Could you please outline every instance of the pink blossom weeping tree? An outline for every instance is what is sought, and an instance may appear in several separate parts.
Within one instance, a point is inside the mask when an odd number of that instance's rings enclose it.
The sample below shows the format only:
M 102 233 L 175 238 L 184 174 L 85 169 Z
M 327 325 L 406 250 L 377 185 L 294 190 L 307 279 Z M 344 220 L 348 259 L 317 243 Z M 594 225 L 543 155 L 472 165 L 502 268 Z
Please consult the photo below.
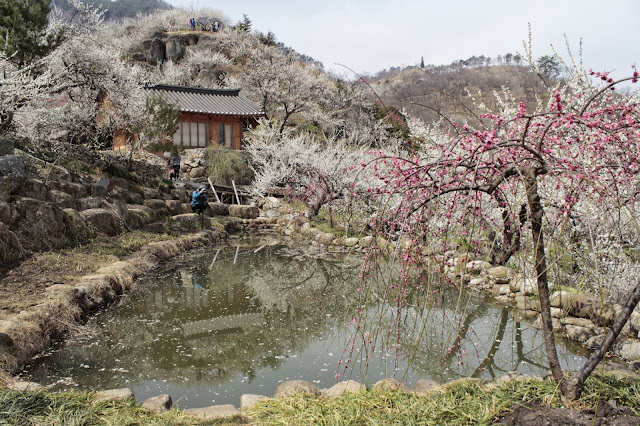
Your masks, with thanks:
M 546 354 L 553 377 L 558 383 L 567 402 L 580 397 L 585 381 L 615 341 L 640 299 L 640 282 L 636 279 L 623 307 L 618 312 L 601 345 L 575 374 L 564 373 L 558 360 L 551 311 L 548 273 L 556 261 L 549 262 L 549 247 L 570 240 L 581 240 L 589 250 L 596 251 L 594 219 L 600 217 L 612 233 L 624 234 L 628 244 L 638 242 L 637 199 L 639 185 L 640 117 L 637 95 L 621 93 L 617 88 L 639 79 L 637 70 L 628 78 L 613 80 L 607 73 L 587 72 L 574 65 L 565 80 L 550 90 L 549 98 L 532 107 L 515 101 L 507 90 L 497 95 L 499 110 L 480 114 L 476 125 L 448 122 L 445 127 L 428 129 L 423 132 L 421 149 L 411 156 L 403 158 L 382 156 L 370 167 L 379 168 L 378 176 L 387 186 L 373 190 L 385 205 L 373 224 L 380 236 L 401 241 L 394 253 L 399 265 L 394 278 L 374 278 L 382 272 L 376 263 L 383 250 L 379 247 L 370 250 L 364 268 L 365 279 L 384 282 L 386 303 L 396 312 L 391 318 L 399 325 L 407 295 L 417 288 L 430 289 L 426 276 L 435 273 L 456 286 L 464 283 L 451 281 L 442 257 L 434 256 L 434 247 L 451 248 L 463 241 L 475 258 L 488 257 L 492 244 L 491 229 L 502 229 L 503 264 L 519 250 L 531 262 L 537 286 Z M 361 308 L 355 321 L 368 321 Z M 616 257 L 611 250 L 606 256 Z

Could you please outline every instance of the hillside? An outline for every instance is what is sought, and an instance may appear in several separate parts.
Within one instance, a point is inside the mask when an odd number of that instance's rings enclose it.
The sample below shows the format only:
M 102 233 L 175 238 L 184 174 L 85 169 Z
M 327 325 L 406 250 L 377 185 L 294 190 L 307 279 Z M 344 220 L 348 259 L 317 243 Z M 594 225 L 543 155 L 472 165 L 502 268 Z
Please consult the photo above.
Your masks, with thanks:
M 386 105 L 405 109 L 410 115 L 418 117 L 427 122 L 438 119 L 439 113 L 456 120 L 470 119 L 474 108 L 470 95 L 481 101 L 490 108 L 496 108 L 495 92 L 500 92 L 505 87 L 510 89 L 516 100 L 528 103 L 534 102 L 536 97 L 545 93 L 546 87 L 542 79 L 533 72 L 530 67 L 512 64 L 475 67 L 437 67 L 436 69 L 412 67 L 390 72 L 379 73 L 371 79 L 371 86 Z

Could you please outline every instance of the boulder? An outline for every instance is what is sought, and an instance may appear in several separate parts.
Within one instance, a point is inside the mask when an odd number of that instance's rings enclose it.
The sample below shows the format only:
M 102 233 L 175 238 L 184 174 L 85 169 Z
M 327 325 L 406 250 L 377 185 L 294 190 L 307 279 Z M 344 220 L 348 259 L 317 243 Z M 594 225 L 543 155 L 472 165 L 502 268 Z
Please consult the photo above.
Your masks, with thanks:
M 138 193 L 134 192 L 128 192 L 127 194 L 127 198 L 124 200 L 129 204 L 142 205 L 144 201 L 144 199 L 142 195 Z
M 237 416 L 240 416 L 242 413 L 236 408 L 232 405 L 228 404 L 226 405 L 220 405 L 200 408 L 196 408 L 186 409 L 184 412 L 185 414 L 199 418 L 208 420 L 225 418 Z
M 509 371 L 511 372 L 506 372 L 499 375 L 494 379 L 493 383 L 497 385 L 505 384 L 514 381 L 525 381 L 531 379 L 531 376 L 526 375 L 526 374 L 514 371 Z
M 182 213 L 182 203 L 178 200 L 165 200 L 165 204 L 168 211 L 172 216 L 174 215 L 178 215 Z
M 321 232 L 316 235 L 314 239 L 320 244 L 327 245 L 331 245 L 335 239 L 335 238 L 334 234 Z
M 129 223 L 130 218 L 129 217 L 129 212 L 127 203 L 122 199 L 118 198 L 110 199 L 111 205 L 107 204 L 107 208 L 111 208 L 118 215 L 122 222 L 126 224 Z
M 0 261 L 7 262 L 19 259 L 24 255 L 24 249 L 17 235 L 13 231 L 7 230 L 2 230 L 0 225 Z
M 484 277 L 476 277 L 478 278 L 474 278 L 469 281 L 469 286 L 471 287 L 480 288 L 484 288 L 487 284 L 487 279 Z
M 189 34 L 184 35 L 184 37 L 186 41 L 188 46 L 196 45 L 199 41 L 199 37 L 198 35 L 193 33 L 189 33 Z
M 68 242 L 63 210 L 57 206 L 51 203 L 34 199 L 26 198 L 18 198 L 13 204 L 16 214 L 16 219 L 10 228 L 18 237 L 24 249 L 32 251 L 39 251 L 64 247 Z
M 54 203 L 60 207 L 65 208 L 73 208 L 77 206 L 77 202 L 76 198 L 72 195 L 62 191 L 56 190 L 50 190 L 47 195 L 47 201 Z
M 573 325 L 592 329 L 596 328 L 595 324 L 591 321 L 589 319 L 567 316 L 561 319 L 562 324 L 567 325 Z
M 258 217 L 260 212 L 259 208 L 254 205 L 241 205 L 233 204 L 229 206 L 229 215 L 233 217 L 237 217 L 245 219 L 254 219 Z
M 6 203 L 7 202 L 0 201 L 0 223 L 2 223 L 8 226 L 12 225 L 15 220 L 14 213 L 12 208 L 10 204 Z
M 155 217 L 154 211 L 146 206 L 138 205 L 128 205 L 127 209 L 129 216 L 129 225 L 133 227 L 141 227 L 153 221 Z
M 405 384 L 394 378 L 386 378 L 379 381 L 373 386 L 373 390 L 386 391 L 392 391 L 411 392 L 411 389 Z
M 301 226 L 300 224 L 300 228 L 299 232 L 303 234 L 304 235 L 310 235 L 311 227 L 310 223 L 308 222 L 304 222 Z
M 218 202 L 210 202 L 208 203 L 210 214 L 212 215 L 221 216 L 225 216 L 229 214 L 229 205 L 227 204 L 222 203 Z
M 21 186 L 16 189 L 18 190 L 12 191 L 17 195 L 27 198 L 30 198 L 43 201 L 48 199 L 48 189 L 44 183 L 44 182 L 38 179 L 26 179 Z
M 86 210 L 91 209 L 106 208 L 108 203 L 101 197 L 90 197 L 77 200 L 77 210 Z
M 360 392 L 364 392 L 367 390 L 365 385 L 353 380 L 348 380 L 336 384 L 324 392 L 324 395 L 330 397 L 336 397 L 341 395 L 347 392 L 353 392 L 355 393 Z
M 629 361 L 633 361 L 640 360 L 640 343 L 636 340 L 631 340 L 629 339 L 615 344 L 613 349 L 614 353 L 624 359 Z
M 591 349 L 596 349 L 602 346 L 604 339 L 604 334 L 599 334 L 595 333 L 597 334 L 595 335 L 589 339 L 584 343 L 584 346 Z
M 168 411 L 172 406 L 172 398 L 166 394 L 162 394 L 157 396 L 149 398 L 142 402 L 141 407 L 142 408 L 155 413 L 160 413 Z
M 145 199 L 143 203 L 144 206 L 148 207 L 157 212 L 161 214 L 167 211 L 167 205 L 166 205 L 164 200 L 160 199 Z
M 559 308 L 563 308 L 568 310 L 571 306 L 576 296 L 576 293 L 564 290 L 563 290 L 553 292 L 550 296 L 550 303 L 552 307 Z
M 11 192 L 11 179 L 7 176 L 0 176 L 0 202 L 7 202 L 10 200 Z
M 172 216 L 173 221 L 183 227 L 191 229 L 212 229 L 212 223 L 210 218 L 203 215 L 199 215 L 192 213 L 183 214 Z
M 88 191 L 86 186 L 82 184 L 72 182 L 63 180 L 53 180 L 48 182 L 48 186 L 50 190 L 55 190 L 63 192 L 71 195 L 76 198 L 82 198 L 88 196 Z
M 527 310 L 540 311 L 540 302 L 538 298 L 529 296 L 525 296 L 521 294 L 517 294 L 515 297 L 515 302 L 519 310 Z
M 105 196 L 108 194 L 111 184 L 111 180 L 106 177 L 101 177 L 91 184 L 92 192 L 93 195 L 98 195 Z
M 276 209 L 282 206 L 281 201 L 277 198 L 269 196 L 262 199 L 260 201 L 261 204 L 260 207 L 265 210 Z
M 565 327 L 565 331 L 568 338 L 577 341 L 581 342 L 585 342 L 595 335 L 594 334 L 593 328 L 589 328 L 576 325 L 567 324 Z
M 486 269 L 486 273 L 491 277 L 495 279 L 510 279 L 515 275 L 513 271 L 509 268 L 502 266 L 497 266 Z
M 388 240 L 380 236 L 379 235 L 376 239 L 376 245 L 379 249 L 384 250 L 386 249 L 389 244 Z
M 584 294 L 578 293 L 571 296 L 571 304 L 569 308 L 569 313 L 575 317 L 593 319 L 598 317 L 601 311 L 602 306 L 598 298 L 588 296 Z
M 438 383 L 432 380 L 425 379 L 421 379 L 416 382 L 413 389 L 414 393 L 421 395 L 425 395 L 438 390 L 442 390 L 442 386 Z
M 144 200 L 155 199 L 157 200 L 162 198 L 162 196 L 160 192 L 157 188 L 148 188 L 146 187 L 142 189 L 143 195 Z
M 511 293 L 510 286 L 507 284 L 497 284 L 493 286 L 491 290 L 492 294 L 499 295 L 508 295 Z
M 363 248 L 370 247 L 373 241 L 373 237 L 371 236 L 366 236 L 361 238 L 360 238 L 358 242 L 358 245 Z
M 124 231 L 123 222 L 114 210 L 98 208 L 100 209 L 90 209 L 79 212 L 83 220 L 93 225 L 96 231 L 112 236 L 118 235 Z
M 0 157 L 0 181 L 3 177 L 6 182 L 5 185 L 7 185 L 10 193 L 12 193 L 22 186 L 26 179 L 25 167 L 23 158 L 19 155 L 4 155 Z M 5 199 L 0 199 L 0 201 L 8 201 Z
M 166 46 L 164 42 L 157 38 L 152 41 L 148 52 L 146 57 L 147 61 L 150 65 L 154 65 L 154 66 L 162 64 L 166 59 Z
M 473 274 L 478 274 L 483 271 L 485 271 L 489 269 L 493 266 L 491 263 L 484 261 L 478 260 L 474 260 L 467 263 L 466 263 L 465 267 L 467 271 Z
M 314 385 L 308 382 L 301 380 L 293 380 L 291 381 L 287 381 L 281 384 L 276 390 L 274 396 L 276 398 L 288 396 L 298 393 L 309 394 L 317 396 L 321 395 L 321 391 Z
M 182 203 L 188 203 L 190 200 L 190 194 L 189 194 L 183 189 L 176 188 L 171 190 L 170 193 L 173 199 L 179 200 Z
M 551 307 L 550 310 L 551 315 L 553 318 L 557 318 L 560 319 L 565 317 L 566 315 L 565 311 L 563 309 L 554 307 Z
M 344 240 L 344 246 L 349 247 L 355 247 L 358 243 L 359 239 L 356 237 L 349 237 Z
M 104 390 L 96 393 L 96 400 L 101 401 L 125 401 L 129 399 L 134 399 L 134 394 L 132 390 L 128 388 L 121 388 L 119 389 Z
M 189 172 L 189 177 L 193 180 L 199 180 L 207 175 L 206 170 L 201 166 L 196 166 L 198 167 L 193 167 Z
M 4 137 L 0 137 L 0 156 L 2 156 L 13 155 L 15 151 L 15 146 L 14 141 L 8 138 Z
M 32 391 L 36 391 L 44 388 L 39 383 L 28 381 L 21 381 L 17 380 L 7 384 L 7 388 L 14 391 L 25 392 Z
M 561 321 L 556 318 L 552 318 L 552 329 L 555 331 L 562 330 L 563 327 Z M 536 319 L 532 325 L 534 328 L 542 330 L 543 328 L 542 317 L 540 316 L 539 315 L 537 319 Z
M 271 398 L 261 395 L 249 394 L 245 394 L 241 396 L 240 405 L 240 410 L 245 410 L 253 407 L 259 403 L 260 403 Z

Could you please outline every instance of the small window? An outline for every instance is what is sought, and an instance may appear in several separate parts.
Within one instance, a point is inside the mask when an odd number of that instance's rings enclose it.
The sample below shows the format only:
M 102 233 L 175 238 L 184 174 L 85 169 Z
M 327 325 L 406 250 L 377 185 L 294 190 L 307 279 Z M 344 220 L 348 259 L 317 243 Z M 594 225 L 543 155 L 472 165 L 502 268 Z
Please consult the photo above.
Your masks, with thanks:
M 178 131 L 173 136 L 173 141 L 174 145 L 179 145 L 181 144 L 186 147 L 206 147 L 208 138 L 207 135 L 207 124 L 203 122 L 181 122 Z
M 204 123 L 198 123 L 198 147 L 206 147 L 207 143 L 206 132 L 206 124 Z
M 232 124 L 226 124 L 220 123 L 218 126 L 218 144 L 225 147 L 232 148 Z
M 182 143 L 186 146 L 190 146 L 191 139 L 190 134 L 190 123 L 186 122 L 182 122 Z

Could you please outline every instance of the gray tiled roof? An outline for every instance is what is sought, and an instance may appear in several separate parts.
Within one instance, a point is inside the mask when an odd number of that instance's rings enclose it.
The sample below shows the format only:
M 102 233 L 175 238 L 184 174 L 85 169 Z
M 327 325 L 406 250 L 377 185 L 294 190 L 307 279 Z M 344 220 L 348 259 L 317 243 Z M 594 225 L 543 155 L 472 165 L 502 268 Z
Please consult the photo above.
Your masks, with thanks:
M 155 85 L 146 88 L 148 96 L 152 94 L 159 94 L 167 101 L 173 103 L 177 102 L 180 106 L 180 112 L 188 112 L 227 115 L 254 116 L 260 116 L 264 114 L 259 105 L 256 104 L 245 97 L 239 94 L 240 89 L 208 89 L 183 86 L 163 85 Z

